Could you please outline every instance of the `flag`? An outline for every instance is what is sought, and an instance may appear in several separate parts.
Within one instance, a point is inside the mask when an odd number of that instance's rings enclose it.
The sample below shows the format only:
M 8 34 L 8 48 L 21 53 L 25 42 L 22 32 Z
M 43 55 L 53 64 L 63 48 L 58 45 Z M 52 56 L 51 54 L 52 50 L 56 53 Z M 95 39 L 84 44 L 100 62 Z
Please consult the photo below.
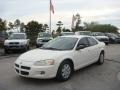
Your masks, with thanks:
M 50 0 L 50 10 L 54 15 L 54 7 L 52 3 L 52 0 Z
M 73 15 L 72 20 L 72 24 L 71 28 L 75 29 L 74 28 L 74 23 L 76 20 L 77 19 L 76 16 Z

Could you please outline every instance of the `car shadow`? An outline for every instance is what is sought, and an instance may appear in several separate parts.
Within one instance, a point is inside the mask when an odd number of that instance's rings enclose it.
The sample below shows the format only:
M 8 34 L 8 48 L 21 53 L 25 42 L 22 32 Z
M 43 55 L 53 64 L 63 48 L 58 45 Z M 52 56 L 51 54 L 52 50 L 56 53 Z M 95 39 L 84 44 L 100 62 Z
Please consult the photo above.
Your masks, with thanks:
M 17 76 L 15 77 L 18 82 L 19 80 L 19 83 L 30 85 L 41 85 L 42 86 L 50 84 L 50 85 L 60 83 L 54 79 L 39 79 L 31 78 L 27 78 L 19 76 Z

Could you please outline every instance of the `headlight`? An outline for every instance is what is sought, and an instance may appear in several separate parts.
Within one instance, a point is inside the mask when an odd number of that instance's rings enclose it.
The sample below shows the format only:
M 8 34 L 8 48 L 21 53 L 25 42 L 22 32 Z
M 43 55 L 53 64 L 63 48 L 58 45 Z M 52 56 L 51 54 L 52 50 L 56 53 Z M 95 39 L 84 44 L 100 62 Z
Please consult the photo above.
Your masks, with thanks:
M 37 61 L 33 64 L 36 66 L 45 66 L 54 65 L 55 61 L 50 59 L 51 60 L 45 60 Z

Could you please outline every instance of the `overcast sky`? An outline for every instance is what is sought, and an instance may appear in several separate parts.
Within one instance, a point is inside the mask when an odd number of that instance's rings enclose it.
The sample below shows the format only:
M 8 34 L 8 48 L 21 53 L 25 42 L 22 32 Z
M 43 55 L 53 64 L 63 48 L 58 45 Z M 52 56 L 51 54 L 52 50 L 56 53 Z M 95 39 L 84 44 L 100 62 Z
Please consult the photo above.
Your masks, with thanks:
M 64 27 L 70 28 L 71 27 L 71 23 L 73 14 L 77 14 L 78 13 L 80 14 L 82 18 L 82 22 L 87 22 L 96 21 L 100 23 L 112 24 L 118 27 L 120 27 L 120 0 L 52 0 L 55 10 L 55 14 L 52 15 L 52 27 L 53 29 L 57 27 L 56 26 L 57 21 L 61 20 L 64 24 Z M 7 20 L 8 21 L 12 21 L 12 22 L 17 18 L 26 23 L 29 21 L 34 20 L 36 20 L 41 23 L 49 23 L 49 0 L 0 0 L 0 17 Z

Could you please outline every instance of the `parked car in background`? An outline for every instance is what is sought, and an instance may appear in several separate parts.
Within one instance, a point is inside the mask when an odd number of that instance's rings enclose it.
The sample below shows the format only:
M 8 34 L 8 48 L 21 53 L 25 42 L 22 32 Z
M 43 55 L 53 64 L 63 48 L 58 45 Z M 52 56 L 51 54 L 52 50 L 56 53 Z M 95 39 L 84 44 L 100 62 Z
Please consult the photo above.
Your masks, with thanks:
M 74 33 L 76 34 L 74 35 L 84 35 L 91 36 L 91 31 L 78 31 Z
M 109 37 L 109 42 L 113 44 L 114 43 L 120 43 L 120 37 L 113 33 L 105 33 L 105 35 Z
M 2 45 L 4 45 L 4 41 L 8 38 L 8 34 L 5 32 L 0 32 L 0 45 L 4 46 Z
M 61 32 L 61 36 L 73 35 L 75 35 L 75 33 L 73 32 Z
M 50 33 L 42 32 L 41 31 L 38 35 L 36 42 L 36 46 L 37 48 L 40 47 L 49 41 L 53 39 L 52 34 Z
M 5 39 L 4 45 L 4 49 L 5 53 L 9 53 L 9 51 L 16 50 L 23 50 L 27 51 L 29 48 L 29 41 L 31 40 L 27 39 L 27 37 L 25 33 L 13 33 L 13 35 L 12 33 L 6 41 Z
M 60 81 L 64 81 L 68 80 L 71 76 L 73 72 L 79 69 L 89 65 L 96 62 L 99 64 L 103 64 L 104 63 L 104 59 L 105 51 L 104 52 L 105 44 L 102 42 L 100 42 L 96 39 L 90 36 L 73 35 L 71 36 L 64 36 L 58 37 L 52 40 L 45 44 L 40 48 L 29 51 L 21 55 L 15 62 L 14 68 L 15 68 L 17 74 L 23 77 L 35 78 L 46 79 L 51 78 L 55 78 Z
M 92 36 L 93 36 L 100 41 L 105 43 L 107 46 L 109 43 L 109 38 L 107 36 L 106 37 L 104 33 L 100 32 L 92 32 Z

